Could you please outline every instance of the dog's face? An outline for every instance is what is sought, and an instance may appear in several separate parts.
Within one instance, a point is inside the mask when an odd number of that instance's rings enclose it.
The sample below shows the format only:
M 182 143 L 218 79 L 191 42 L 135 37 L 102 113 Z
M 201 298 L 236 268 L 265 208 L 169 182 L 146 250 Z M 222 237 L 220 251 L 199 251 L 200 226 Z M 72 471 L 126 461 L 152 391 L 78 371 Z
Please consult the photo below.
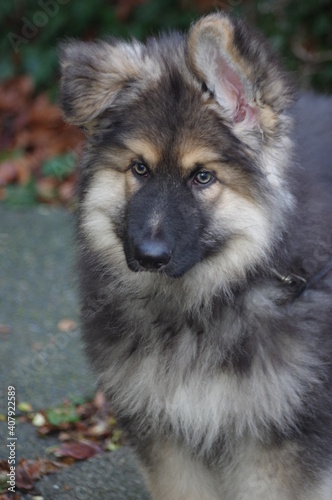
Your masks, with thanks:
M 87 131 L 88 141 L 81 168 L 81 226 L 91 246 L 115 267 L 158 273 L 170 278 L 182 277 L 195 269 L 202 279 L 207 276 L 231 281 L 242 277 L 259 262 L 266 259 L 281 228 L 283 207 L 290 202 L 283 181 L 288 145 L 286 107 L 290 101 L 290 91 L 264 44 L 250 33 L 245 26 L 218 14 L 203 19 L 193 26 L 187 38 L 176 34 L 148 41 L 146 45 L 120 42 L 87 44 L 74 42 L 63 47 L 60 53 L 63 73 L 61 93 L 63 110 L 68 121 L 84 127 Z

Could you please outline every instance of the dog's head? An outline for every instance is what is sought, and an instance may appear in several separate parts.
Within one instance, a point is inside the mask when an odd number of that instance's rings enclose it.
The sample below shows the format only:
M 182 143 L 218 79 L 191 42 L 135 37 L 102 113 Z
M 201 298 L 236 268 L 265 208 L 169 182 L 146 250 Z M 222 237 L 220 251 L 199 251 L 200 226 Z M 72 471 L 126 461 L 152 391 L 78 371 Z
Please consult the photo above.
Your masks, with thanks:
M 248 271 L 267 259 L 283 225 L 284 211 L 292 203 L 284 179 L 289 156 L 288 119 L 286 111 L 292 99 L 290 87 L 263 39 L 251 32 L 243 22 L 232 20 L 221 13 L 204 17 L 192 27 L 187 37 L 176 33 L 147 40 L 146 44 L 117 41 L 87 43 L 71 41 L 60 48 L 62 74 L 61 87 L 61 103 L 66 121 L 85 128 L 88 140 L 80 171 L 81 227 L 91 246 L 115 267 L 123 268 L 124 264 L 133 271 L 148 270 L 168 277 L 195 276 L 200 285 L 222 284 L 244 277 Z

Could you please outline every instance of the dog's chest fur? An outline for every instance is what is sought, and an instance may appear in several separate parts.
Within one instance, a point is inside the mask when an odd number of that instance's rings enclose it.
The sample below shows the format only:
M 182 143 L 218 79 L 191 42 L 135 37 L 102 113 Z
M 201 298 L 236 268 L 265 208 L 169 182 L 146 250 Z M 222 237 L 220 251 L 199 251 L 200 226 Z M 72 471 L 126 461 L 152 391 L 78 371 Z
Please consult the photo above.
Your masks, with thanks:
M 187 316 L 180 315 L 180 306 L 165 300 L 163 308 L 157 306 L 159 297 L 154 297 L 153 303 L 132 300 L 130 310 L 126 308 L 126 321 L 135 326 L 132 336 L 115 343 L 109 348 L 101 347 L 108 362 L 101 378 L 104 387 L 110 392 L 117 411 L 127 419 L 132 419 L 144 432 L 154 434 L 171 433 L 174 439 L 186 442 L 190 449 L 204 456 L 226 439 L 237 440 L 248 435 L 255 439 L 266 439 L 272 429 L 282 432 L 290 427 L 300 409 L 309 386 L 313 387 L 317 381 L 317 366 L 310 353 L 312 346 L 303 346 L 285 335 L 281 330 L 284 319 L 276 315 L 268 322 L 263 312 L 269 305 L 271 292 L 265 287 L 251 292 L 249 297 L 242 300 L 241 311 L 225 306 L 216 319 L 212 320 L 207 312 L 200 311 L 200 320 Z M 255 301 L 255 314 L 249 313 Z M 155 310 L 164 312 L 155 316 Z

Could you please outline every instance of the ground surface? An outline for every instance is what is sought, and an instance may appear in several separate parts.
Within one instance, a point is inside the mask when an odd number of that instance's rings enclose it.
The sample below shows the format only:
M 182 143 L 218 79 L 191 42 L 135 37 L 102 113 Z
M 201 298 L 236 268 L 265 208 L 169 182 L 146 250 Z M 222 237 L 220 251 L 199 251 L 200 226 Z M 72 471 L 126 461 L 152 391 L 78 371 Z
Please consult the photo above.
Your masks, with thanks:
M 73 220 L 68 213 L 59 209 L 40 207 L 26 211 L 13 211 L 0 206 L 0 325 L 10 326 L 10 332 L 0 334 L 0 414 L 7 414 L 7 386 L 16 387 L 17 401 L 29 402 L 35 410 L 56 406 L 65 398 L 72 396 L 89 396 L 95 393 L 95 382 L 84 357 L 78 328 L 67 332 L 59 332 L 58 323 L 65 318 L 78 322 L 78 308 L 75 288 L 74 247 L 72 238 Z M 95 497 L 101 500 L 147 500 L 148 496 L 144 487 L 133 457 L 128 448 L 124 447 L 115 452 L 98 455 L 84 462 L 77 462 L 60 472 L 46 476 L 36 483 L 36 487 L 45 500 L 87 500 Z M 17 459 L 43 457 L 47 455 L 47 448 L 54 444 L 56 437 L 39 438 L 32 424 L 17 423 Z M 7 460 L 8 452 L 6 446 L 7 424 L 0 421 L 0 459 Z M 28 494 L 21 498 L 31 499 Z

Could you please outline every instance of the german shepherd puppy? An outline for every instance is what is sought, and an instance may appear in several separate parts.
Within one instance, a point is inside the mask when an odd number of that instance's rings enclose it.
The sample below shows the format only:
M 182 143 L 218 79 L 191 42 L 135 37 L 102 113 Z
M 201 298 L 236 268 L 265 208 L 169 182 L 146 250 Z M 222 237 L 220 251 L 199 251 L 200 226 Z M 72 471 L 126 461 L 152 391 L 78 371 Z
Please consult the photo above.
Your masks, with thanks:
M 309 96 L 294 106 L 292 86 L 265 42 L 243 22 L 218 13 L 203 18 L 193 25 L 187 36 L 175 33 L 148 39 L 145 43 L 114 40 L 89 43 L 70 41 L 61 46 L 61 103 L 66 121 L 85 128 L 88 140 L 79 170 L 78 228 L 80 284 L 84 337 L 88 353 L 140 463 L 154 500 L 332 500 L 332 307 L 331 303 L 332 207 L 332 102 L 327 98 Z M 292 121 L 298 123 L 293 134 Z

